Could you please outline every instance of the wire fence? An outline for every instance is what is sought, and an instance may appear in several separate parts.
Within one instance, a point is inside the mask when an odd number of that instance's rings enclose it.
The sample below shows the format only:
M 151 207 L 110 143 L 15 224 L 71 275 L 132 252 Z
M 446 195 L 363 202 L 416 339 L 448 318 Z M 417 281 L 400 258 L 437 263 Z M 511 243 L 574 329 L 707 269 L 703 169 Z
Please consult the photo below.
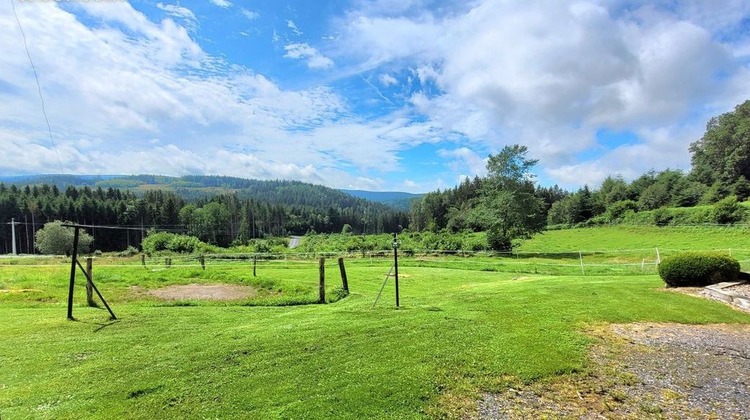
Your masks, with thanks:
M 697 250 L 658 248 L 643 248 L 639 249 L 599 250 L 583 250 L 560 252 L 526 252 L 522 251 L 502 252 L 480 251 L 412 250 L 399 251 L 399 264 L 404 267 L 426 267 L 486 271 L 563 275 L 624 275 L 655 274 L 662 258 L 682 252 L 708 250 Z M 242 268 L 302 269 L 317 265 L 319 257 L 331 260 L 345 258 L 348 264 L 368 267 L 385 266 L 392 263 L 393 249 L 328 252 L 282 253 L 206 254 L 202 255 L 170 254 L 147 256 L 143 254 L 128 257 L 106 256 L 92 256 L 96 267 L 158 270 L 183 268 L 201 270 Z M 24 256 L 0 259 L 0 269 L 11 267 L 49 267 L 70 265 L 70 258 L 63 256 Z M 709 250 L 734 256 L 744 269 L 750 267 L 750 249 L 735 248 Z

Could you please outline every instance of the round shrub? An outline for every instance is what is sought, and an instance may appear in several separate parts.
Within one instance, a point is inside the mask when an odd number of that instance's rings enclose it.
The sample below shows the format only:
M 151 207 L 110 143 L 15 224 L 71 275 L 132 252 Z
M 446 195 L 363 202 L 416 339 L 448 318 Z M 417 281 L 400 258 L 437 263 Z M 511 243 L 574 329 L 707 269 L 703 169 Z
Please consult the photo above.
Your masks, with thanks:
M 658 270 L 661 277 L 669 287 L 704 286 L 721 282 L 737 280 L 740 269 L 740 263 L 732 257 L 724 254 L 704 252 L 687 252 L 665 258 L 659 266 Z

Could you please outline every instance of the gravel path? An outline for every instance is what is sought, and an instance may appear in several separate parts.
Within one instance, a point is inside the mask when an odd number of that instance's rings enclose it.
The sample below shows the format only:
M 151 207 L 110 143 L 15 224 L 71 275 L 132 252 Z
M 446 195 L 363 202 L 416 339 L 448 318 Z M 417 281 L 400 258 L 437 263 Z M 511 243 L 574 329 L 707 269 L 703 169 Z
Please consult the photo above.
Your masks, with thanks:
M 500 394 L 486 394 L 479 403 L 477 417 L 486 419 L 547 418 L 662 418 L 697 419 L 710 418 L 733 419 L 750 419 L 750 325 L 715 325 L 699 326 L 676 324 L 628 324 L 610 326 L 590 331 L 597 341 L 592 347 L 589 369 L 582 373 L 562 376 L 545 381 L 511 388 Z

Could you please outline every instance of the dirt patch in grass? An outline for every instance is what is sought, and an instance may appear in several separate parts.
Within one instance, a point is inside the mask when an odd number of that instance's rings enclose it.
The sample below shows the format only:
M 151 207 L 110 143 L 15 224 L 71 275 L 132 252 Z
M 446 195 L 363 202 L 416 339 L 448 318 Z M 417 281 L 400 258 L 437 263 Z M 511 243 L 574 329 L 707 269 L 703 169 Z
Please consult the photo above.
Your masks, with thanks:
M 499 394 L 487 394 L 479 401 L 477 416 L 485 419 L 547 418 L 681 418 L 696 419 L 711 418 L 734 419 L 750 419 L 750 340 L 750 325 L 693 325 L 644 323 L 606 326 L 588 331 L 594 339 L 589 358 L 590 364 L 584 372 L 556 377 L 529 384 L 518 383 Z
M 147 294 L 165 300 L 238 300 L 252 297 L 257 294 L 257 290 L 252 287 L 227 284 L 213 284 L 209 285 L 197 284 L 190 284 L 186 285 L 176 285 L 158 289 L 149 290 Z

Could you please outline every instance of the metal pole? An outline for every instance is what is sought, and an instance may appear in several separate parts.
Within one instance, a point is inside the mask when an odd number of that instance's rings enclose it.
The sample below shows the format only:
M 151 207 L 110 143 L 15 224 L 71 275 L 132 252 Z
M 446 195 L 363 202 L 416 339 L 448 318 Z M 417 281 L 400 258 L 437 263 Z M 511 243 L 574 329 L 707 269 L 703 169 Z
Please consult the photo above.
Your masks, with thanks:
M 325 303 L 325 258 L 320 258 L 319 261 L 319 303 Z
M 69 289 L 68 301 L 67 318 L 70 320 L 76 320 L 73 316 L 73 297 L 75 278 L 76 267 L 77 257 L 77 250 L 79 239 L 79 228 L 75 226 L 74 231 L 74 236 L 72 254 L 71 267 Z
M 16 239 L 15 228 L 16 223 L 14 218 L 12 218 L 11 223 L 10 222 L 12 229 L 12 253 L 13 255 L 17 255 Z
M 398 248 L 397 235 L 395 232 L 393 235 L 394 240 L 393 244 L 394 252 L 394 269 L 395 279 L 396 301 L 396 305 L 397 309 L 400 306 L 399 291 L 398 263 L 398 255 L 397 250 Z

